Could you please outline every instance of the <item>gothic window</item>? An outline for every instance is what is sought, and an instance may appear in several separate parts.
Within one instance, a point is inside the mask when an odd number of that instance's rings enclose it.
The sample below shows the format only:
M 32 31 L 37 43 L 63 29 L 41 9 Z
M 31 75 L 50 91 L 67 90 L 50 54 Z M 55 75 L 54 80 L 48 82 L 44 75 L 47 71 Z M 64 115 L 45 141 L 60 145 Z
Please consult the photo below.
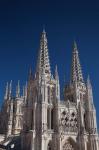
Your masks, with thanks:
M 48 107 L 47 112 L 47 124 L 49 130 L 50 128 L 50 111 Z
M 47 89 L 48 91 L 48 103 L 50 103 L 50 89 L 49 85 Z
M 33 117 L 33 109 L 31 112 L 31 131 L 33 127 L 33 122 L 34 124 L 33 120 L 34 122 Z
M 55 92 L 55 88 L 52 88 L 51 91 L 51 100 L 53 101 L 54 100 Z
M 76 112 L 72 111 L 74 112 L 64 111 L 63 111 L 61 115 L 61 124 L 64 130 L 70 130 L 72 132 L 76 132 L 77 130 L 77 116 Z
M 84 119 L 85 131 L 87 128 L 87 124 L 86 115 L 84 113 Z
M 47 150 L 52 150 L 52 143 L 51 140 L 48 144 Z
M 53 112 L 54 110 L 52 108 L 51 113 L 51 129 L 53 129 L 53 121 L 54 123 L 53 117 L 54 113 Z

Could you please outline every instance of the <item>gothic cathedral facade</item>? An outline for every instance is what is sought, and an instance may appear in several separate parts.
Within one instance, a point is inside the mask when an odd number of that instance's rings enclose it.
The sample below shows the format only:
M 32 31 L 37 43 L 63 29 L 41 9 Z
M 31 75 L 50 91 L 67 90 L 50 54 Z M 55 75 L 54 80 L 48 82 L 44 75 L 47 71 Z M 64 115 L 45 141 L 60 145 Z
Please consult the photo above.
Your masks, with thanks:
M 11 140 L 10 141 L 16 137 L 20 136 L 21 146 L 20 150 L 99 150 L 99 137 L 97 129 L 96 110 L 94 105 L 92 88 L 91 83 L 88 76 L 87 82 L 84 81 L 81 67 L 79 57 L 78 50 L 76 42 L 74 42 L 73 47 L 72 58 L 71 77 L 68 85 L 65 85 L 63 93 L 64 95 L 64 100 L 60 100 L 60 86 L 58 70 L 56 65 L 54 77 L 51 72 L 50 65 L 47 39 L 45 30 L 44 29 L 41 36 L 39 53 L 35 75 L 33 75 L 32 70 L 30 70 L 27 84 L 23 88 L 23 95 L 20 96 L 20 84 L 19 81 L 16 90 L 16 95 L 14 98 L 12 95 L 12 80 L 9 86 L 7 83 L 4 101 L 1 109 L 0 118 L 0 140 L 3 145 L 7 145 L 7 141 Z

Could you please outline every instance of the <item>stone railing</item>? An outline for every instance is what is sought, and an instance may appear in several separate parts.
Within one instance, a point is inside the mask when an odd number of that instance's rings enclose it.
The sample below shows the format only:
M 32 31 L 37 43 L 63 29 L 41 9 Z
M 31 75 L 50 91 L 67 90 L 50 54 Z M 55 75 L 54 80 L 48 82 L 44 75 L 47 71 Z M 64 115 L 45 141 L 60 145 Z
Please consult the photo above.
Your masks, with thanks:
M 77 133 L 78 132 L 78 128 L 76 127 L 61 127 L 61 130 L 64 132 L 70 132 Z

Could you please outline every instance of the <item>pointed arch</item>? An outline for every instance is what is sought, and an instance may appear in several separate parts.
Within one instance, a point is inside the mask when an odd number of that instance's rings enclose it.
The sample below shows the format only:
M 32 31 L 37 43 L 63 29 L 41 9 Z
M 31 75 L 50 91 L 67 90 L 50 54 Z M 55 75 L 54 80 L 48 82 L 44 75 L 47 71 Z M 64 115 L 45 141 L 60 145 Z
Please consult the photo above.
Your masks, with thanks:
M 65 143 L 63 145 L 63 149 L 61 150 L 78 150 L 78 147 L 76 142 L 70 137 L 65 141 Z
M 47 108 L 47 126 L 49 130 L 50 128 L 50 110 L 51 109 Z
M 53 129 L 54 125 L 54 115 L 53 117 L 54 113 L 54 109 L 52 107 L 51 112 L 51 129 Z
M 47 148 L 47 150 L 52 150 L 52 141 L 49 141 Z

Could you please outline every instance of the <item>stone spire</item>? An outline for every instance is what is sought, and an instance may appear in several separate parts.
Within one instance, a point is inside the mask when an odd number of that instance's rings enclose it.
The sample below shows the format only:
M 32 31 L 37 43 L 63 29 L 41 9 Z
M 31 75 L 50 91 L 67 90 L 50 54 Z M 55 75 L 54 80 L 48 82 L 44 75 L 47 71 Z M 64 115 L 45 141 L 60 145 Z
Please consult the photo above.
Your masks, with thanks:
M 87 83 L 87 99 L 85 100 L 87 100 L 86 104 L 87 114 L 88 126 L 87 124 L 88 127 L 86 128 L 90 129 L 91 134 L 97 133 L 97 126 L 96 115 L 96 111 L 93 100 L 93 95 L 92 88 L 90 80 L 90 79 L 88 76 Z
M 7 81 L 5 92 L 4 99 L 6 100 L 8 98 L 9 90 L 8 83 Z
M 71 75 L 71 83 L 74 83 L 75 81 L 80 82 L 84 83 L 82 82 L 84 82 L 83 78 L 82 71 L 79 58 L 77 45 L 75 41 L 74 40 L 73 49 L 72 58 L 72 62 Z
M 55 71 L 55 79 L 58 80 L 59 78 L 57 66 L 56 64 Z
M 88 75 L 87 82 L 87 106 L 89 110 L 95 109 L 94 108 L 93 95 L 91 82 L 90 81 L 90 77 Z
M 16 97 L 20 97 L 20 81 L 18 79 L 18 84 L 16 88 Z
M 25 86 L 23 86 L 23 96 L 25 99 L 26 101 L 27 95 L 27 81 Z
M 10 81 L 9 90 L 9 100 L 11 98 L 12 94 L 12 80 Z
M 44 29 L 41 36 L 40 45 L 39 53 L 37 67 L 37 72 L 39 75 L 39 77 L 43 75 L 44 74 L 50 77 L 51 76 L 50 65 L 49 59 L 48 48 L 47 39 L 45 30 Z
M 59 77 L 58 73 L 57 64 L 55 70 L 55 74 L 56 86 L 56 96 L 58 99 L 59 101 L 60 99 L 60 88 Z

